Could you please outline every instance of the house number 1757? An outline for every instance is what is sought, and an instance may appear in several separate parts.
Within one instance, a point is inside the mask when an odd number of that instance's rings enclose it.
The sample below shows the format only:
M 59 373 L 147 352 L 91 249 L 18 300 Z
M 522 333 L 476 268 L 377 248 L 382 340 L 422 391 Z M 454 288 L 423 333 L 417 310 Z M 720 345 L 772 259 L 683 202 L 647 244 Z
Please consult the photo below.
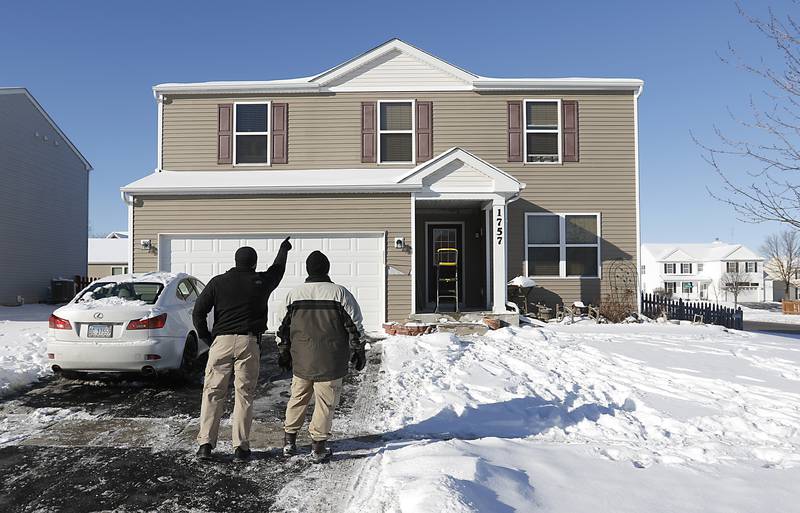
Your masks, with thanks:
M 495 231 L 496 243 L 501 246 L 503 239 L 503 224 L 504 226 L 503 209 L 498 207 L 496 210 L 495 222 L 496 226 L 495 227 Z

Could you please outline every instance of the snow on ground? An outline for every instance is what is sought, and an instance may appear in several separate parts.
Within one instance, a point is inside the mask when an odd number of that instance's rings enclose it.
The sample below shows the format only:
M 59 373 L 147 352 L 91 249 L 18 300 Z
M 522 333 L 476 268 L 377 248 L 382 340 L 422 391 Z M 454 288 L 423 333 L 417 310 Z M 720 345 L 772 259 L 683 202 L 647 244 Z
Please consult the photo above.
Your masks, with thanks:
M 749 321 L 778 323 L 791 324 L 800 324 L 800 315 L 786 315 L 782 313 L 782 306 L 780 302 L 766 302 L 762 303 L 746 303 L 739 306 L 742 308 L 744 320 Z M 733 303 L 725 303 L 724 306 L 733 307 Z
M 48 318 L 54 309 L 53 305 L 40 305 L 36 304 L 17 307 L 0 307 L 0 397 L 14 390 L 30 383 L 50 373 L 47 363 L 46 352 L 46 338 L 48 326 Z
M 715 326 L 667 325 L 599 325 L 581 322 L 568 326 L 505 328 L 480 337 L 458 337 L 443 333 L 417 337 L 392 337 L 382 342 L 383 358 L 377 413 L 363 424 L 392 441 L 378 446 L 357 477 L 349 511 L 393 512 L 546 511 L 577 513 L 584 511 L 713 512 L 800 511 L 796 484 L 800 476 L 800 347 L 796 339 L 726 330 Z

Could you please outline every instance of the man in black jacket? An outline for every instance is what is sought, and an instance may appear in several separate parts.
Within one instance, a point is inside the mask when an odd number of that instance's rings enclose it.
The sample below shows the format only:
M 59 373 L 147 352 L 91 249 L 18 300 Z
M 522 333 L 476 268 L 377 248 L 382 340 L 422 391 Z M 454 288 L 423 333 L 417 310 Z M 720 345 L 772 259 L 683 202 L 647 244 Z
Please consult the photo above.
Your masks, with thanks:
M 235 257 L 236 266 L 225 273 L 212 278 L 197 300 L 193 312 L 193 321 L 199 338 L 210 346 L 205 374 L 201 408 L 197 458 L 203 460 L 211 458 L 211 452 L 217 441 L 220 419 L 224 409 L 230 377 L 234 374 L 235 404 L 232 416 L 232 435 L 235 461 L 245 461 L 250 457 L 249 434 L 252 422 L 252 408 L 259 372 L 260 350 L 260 338 L 267 328 L 267 302 L 270 295 L 280 283 L 284 275 L 288 251 L 292 248 L 288 236 L 282 243 L 272 266 L 266 272 L 256 272 L 257 254 L 252 247 L 242 247 L 237 250 Z M 207 316 L 213 307 L 214 311 L 213 334 L 208 331 Z

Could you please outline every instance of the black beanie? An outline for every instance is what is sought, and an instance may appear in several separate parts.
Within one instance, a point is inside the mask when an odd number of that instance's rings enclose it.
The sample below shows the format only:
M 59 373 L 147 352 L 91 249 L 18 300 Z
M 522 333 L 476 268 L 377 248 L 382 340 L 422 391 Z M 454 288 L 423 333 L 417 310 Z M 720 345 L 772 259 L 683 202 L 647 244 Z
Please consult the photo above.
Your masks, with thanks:
M 306 263 L 306 268 L 309 276 L 327 276 L 330 270 L 330 263 L 327 257 L 321 251 L 313 251 L 308 257 Z
M 235 254 L 235 261 L 236 267 L 242 268 L 253 269 L 257 266 L 257 252 L 253 248 L 248 246 L 245 246 L 238 249 Z

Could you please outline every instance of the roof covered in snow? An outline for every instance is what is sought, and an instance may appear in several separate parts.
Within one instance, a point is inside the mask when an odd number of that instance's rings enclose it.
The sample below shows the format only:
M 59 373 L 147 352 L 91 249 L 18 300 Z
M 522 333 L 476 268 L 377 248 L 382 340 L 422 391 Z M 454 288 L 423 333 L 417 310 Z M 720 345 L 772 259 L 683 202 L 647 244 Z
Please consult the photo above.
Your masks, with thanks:
M 125 238 L 88 238 L 88 264 L 115 264 L 126 263 L 128 260 L 128 247 L 129 241 Z
M 463 69 L 403 41 L 395 38 L 319 74 L 299 78 L 259 81 L 219 81 L 192 83 L 165 83 L 157 85 L 153 88 L 155 94 L 269 93 L 318 93 L 342 91 L 369 91 L 392 90 L 396 91 L 447 90 L 501 91 L 506 90 L 618 90 L 639 92 L 643 86 L 643 80 L 626 78 L 591 78 L 579 77 L 557 78 L 495 78 L 481 76 Z M 399 77 L 382 76 L 383 80 L 364 82 L 357 80 L 382 66 L 384 70 L 393 67 L 399 70 L 405 69 L 410 80 L 406 83 L 401 73 Z
M 696 261 L 700 262 L 730 260 L 751 260 L 760 261 L 765 259 L 742 244 L 732 244 L 717 240 L 710 243 L 642 244 L 642 250 L 650 253 L 658 261 Z

